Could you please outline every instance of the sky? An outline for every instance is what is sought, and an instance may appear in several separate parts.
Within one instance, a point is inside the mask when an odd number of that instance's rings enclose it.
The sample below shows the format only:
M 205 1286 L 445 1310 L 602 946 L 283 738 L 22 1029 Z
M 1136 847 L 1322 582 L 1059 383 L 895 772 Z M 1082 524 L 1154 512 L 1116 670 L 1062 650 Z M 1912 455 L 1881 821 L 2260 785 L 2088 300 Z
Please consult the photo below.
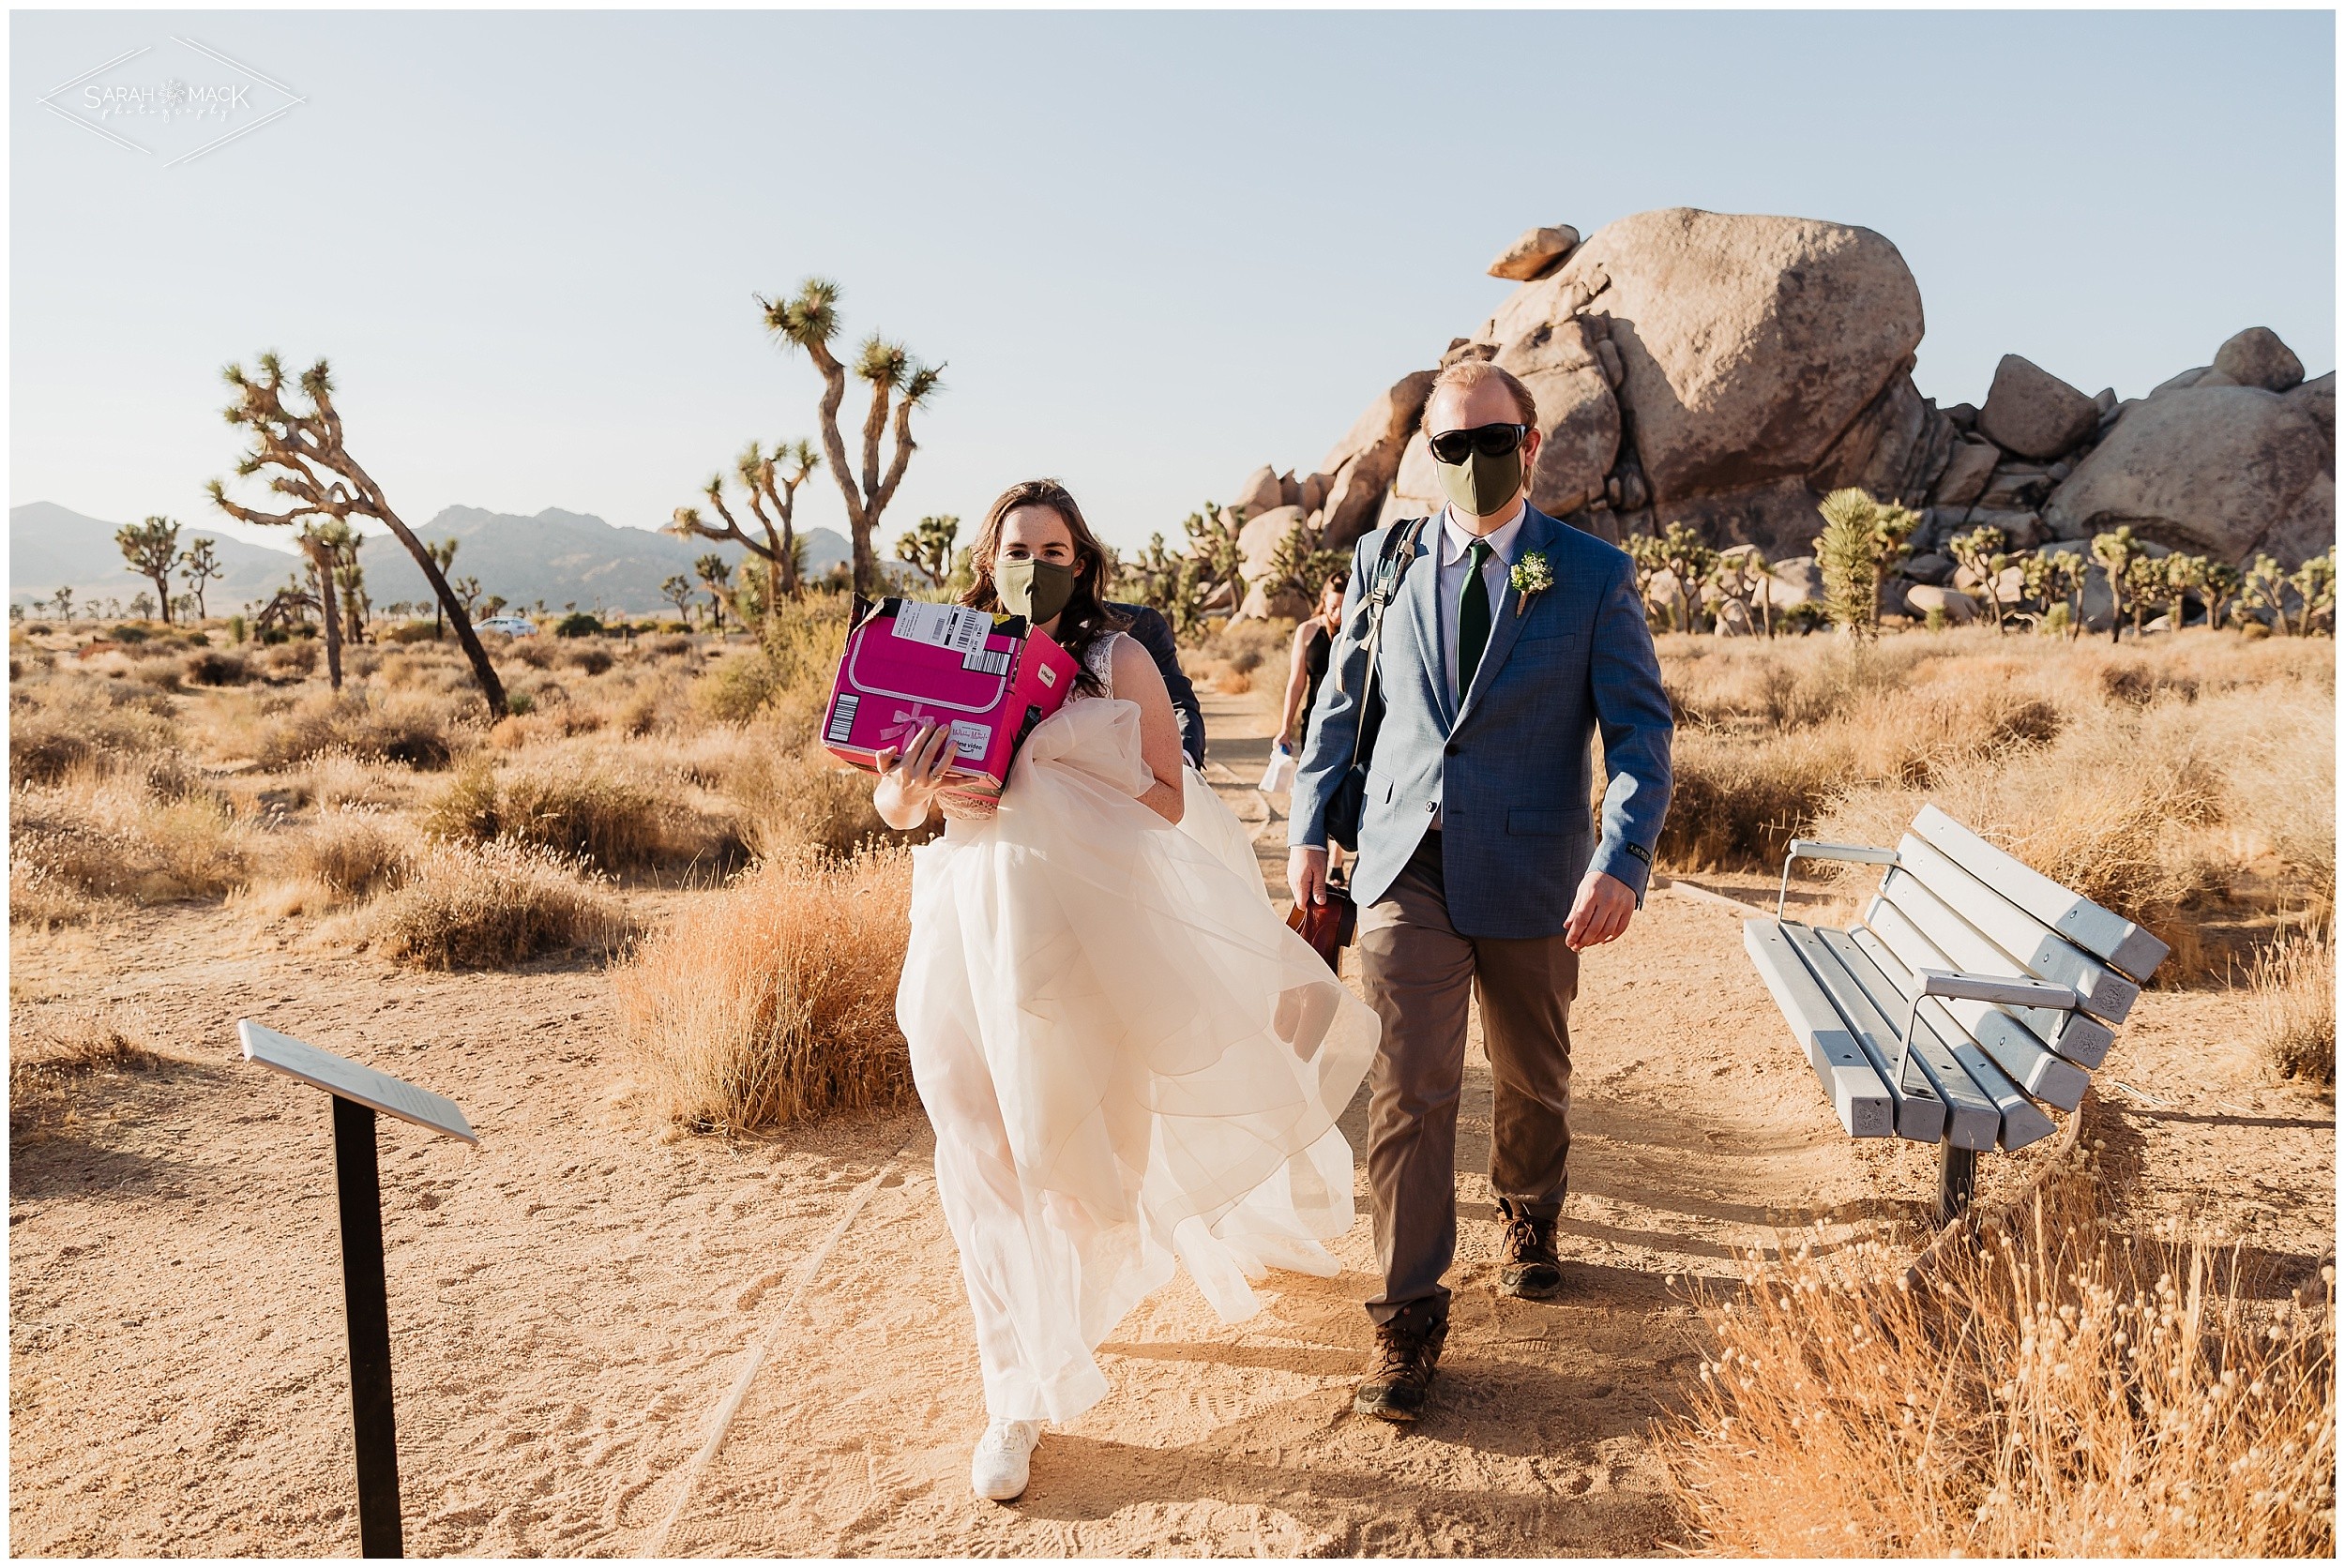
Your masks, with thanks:
M 819 377 L 765 334 L 755 301 L 819 273 L 840 281 L 846 336 L 880 330 L 946 369 L 880 544 L 930 512 L 975 520 L 1008 482 L 1044 473 L 1065 478 L 1110 543 L 1136 546 L 1266 462 L 1308 473 L 1379 391 L 1476 327 L 1511 288 L 1483 269 L 1520 231 L 1675 205 L 1829 219 L 1885 234 L 1915 273 L 1928 318 L 1914 379 L 1940 404 L 1982 400 L 1999 357 L 2017 352 L 2085 389 L 2138 396 L 2250 324 L 2276 329 L 2316 374 L 2335 367 L 2335 34 L 2328 12 L 109 13 L 15 12 L 10 16 L 11 505 L 45 499 L 111 521 L 158 513 L 218 527 L 202 488 L 236 460 L 219 370 L 264 347 L 333 362 L 350 446 L 414 525 L 453 503 L 528 514 L 551 506 L 657 527 L 749 441 L 813 436 Z M 300 98 L 285 114 L 194 159 L 171 161 L 221 132 L 199 120 L 106 119 L 145 153 L 90 131 L 87 88 L 183 81 L 251 89 L 235 128 L 294 100 L 215 62 L 221 55 Z M 843 529 L 841 500 L 817 475 L 799 520 Z M 150 51 L 44 105 L 41 95 L 137 48 Z

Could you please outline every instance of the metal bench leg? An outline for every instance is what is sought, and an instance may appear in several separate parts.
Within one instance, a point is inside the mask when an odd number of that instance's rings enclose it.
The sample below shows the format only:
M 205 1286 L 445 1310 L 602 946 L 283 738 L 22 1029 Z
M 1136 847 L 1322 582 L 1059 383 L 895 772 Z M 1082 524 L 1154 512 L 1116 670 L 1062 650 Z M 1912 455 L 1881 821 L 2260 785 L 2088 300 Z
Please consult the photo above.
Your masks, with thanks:
M 1937 1225 L 1943 1228 L 1963 1214 L 1970 1207 L 1975 1189 L 1977 1151 L 1955 1146 L 1950 1138 L 1942 1139 L 1940 1179 L 1937 1208 Z

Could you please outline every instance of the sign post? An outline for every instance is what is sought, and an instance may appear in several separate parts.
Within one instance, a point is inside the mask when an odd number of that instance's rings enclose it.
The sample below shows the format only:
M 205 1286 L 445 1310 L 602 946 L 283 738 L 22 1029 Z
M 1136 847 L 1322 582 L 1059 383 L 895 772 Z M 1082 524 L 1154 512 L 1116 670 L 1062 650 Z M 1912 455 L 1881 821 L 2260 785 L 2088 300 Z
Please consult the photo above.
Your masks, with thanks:
M 329 1092 L 332 1101 L 335 1162 L 351 1378 L 361 1551 L 367 1558 L 403 1556 L 376 1133 L 378 1110 L 477 1145 L 478 1138 L 459 1107 L 440 1095 L 245 1019 L 236 1026 L 245 1059 Z

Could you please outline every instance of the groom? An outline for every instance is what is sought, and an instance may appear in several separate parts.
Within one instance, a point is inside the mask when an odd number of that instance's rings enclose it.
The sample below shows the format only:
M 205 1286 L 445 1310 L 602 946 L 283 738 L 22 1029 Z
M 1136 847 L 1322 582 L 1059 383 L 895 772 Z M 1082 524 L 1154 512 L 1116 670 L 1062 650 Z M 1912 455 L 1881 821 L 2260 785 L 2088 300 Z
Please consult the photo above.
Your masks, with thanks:
M 1478 999 L 1494 1086 L 1490 1178 L 1504 1221 L 1499 1290 L 1544 1298 L 1561 1286 L 1553 1232 L 1566 1184 L 1570 1003 L 1576 993 L 1579 951 L 1621 936 L 1642 898 L 1671 791 L 1671 712 L 1627 555 L 1528 505 L 1527 494 L 1540 439 L 1531 393 L 1500 367 L 1466 359 L 1439 373 L 1423 416 L 1448 505 L 1433 520 L 1399 522 L 1361 541 L 1336 644 L 1293 792 L 1288 881 L 1297 903 L 1325 901 L 1327 805 L 1352 762 L 1365 682 L 1368 593 L 1389 541 L 1401 574 L 1380 634 L 1382 722 L 1374 736 L 1351 892 L 1359 904 L 1358 937 L 1366 995 L 1384 1026 L 1374 1069 L 1367 1158 L 1382 1289 L 1368 1304 L 1378 1351 L 1354 1409 L 1397 1422 L 1416 1418 L 1446 1334 L 1449 1290 L 1440 1282 L 1455 1253 L 1454 1153 L 1470 990 Z M 1608 775 L 1599 837 L 1592 827 L 1589 741 L 1600 730 Z

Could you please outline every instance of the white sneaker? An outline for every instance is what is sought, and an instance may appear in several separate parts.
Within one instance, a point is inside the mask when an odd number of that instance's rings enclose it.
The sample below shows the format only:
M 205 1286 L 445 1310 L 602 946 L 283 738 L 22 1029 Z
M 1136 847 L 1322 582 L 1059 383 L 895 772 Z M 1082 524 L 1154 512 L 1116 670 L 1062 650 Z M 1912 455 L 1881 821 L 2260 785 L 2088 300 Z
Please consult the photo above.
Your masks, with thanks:
M 1038 1441 L 1042 1425 L 1037 1421 L 992 1419 L 977 1443 L 973 1456 L 971 1475 L 973 1488 L 979 1497 L 1005 1503 L 1019 1497 L 1028 1485 L 1031 1455 Z

